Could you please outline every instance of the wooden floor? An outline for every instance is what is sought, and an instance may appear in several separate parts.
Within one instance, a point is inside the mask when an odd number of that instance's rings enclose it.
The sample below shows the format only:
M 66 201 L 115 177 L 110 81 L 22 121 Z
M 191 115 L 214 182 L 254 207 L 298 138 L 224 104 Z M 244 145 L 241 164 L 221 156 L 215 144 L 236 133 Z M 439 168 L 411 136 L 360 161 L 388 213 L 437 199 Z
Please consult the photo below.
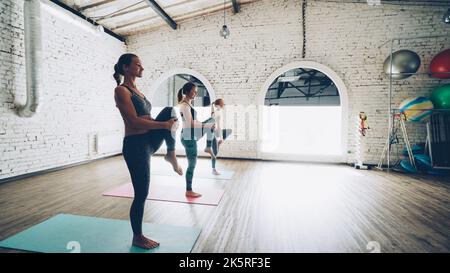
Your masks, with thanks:
M 214 187 L 226 189 L 219 206 L 195 205 L 156 201 L 147 201 L 144 221 L 153 223 L 201 227 L 202 231 L 192 252 L 368 252 L 368 244 L 379 244 L 381 252 L 450 252 L 450 178 L 439 178 L 424 176 L 409 176 L 401 174 L 359 170 L 343 165 L 338 165 L 232 160 L 220 160 L 220 167 L 236 171 L 233 180 L 210 180 Z M 129 181 L 129 175 L 122 157 L 118 156 L 95 162 L 0 185 L 0 241 L 59 213 L 64 213 L 127 220 L 132 199 L 101 196 L 104 192 Z M 153 157 L 152 168 L 157 168 L 166 164 L 161 157 Z M 199 168 L 208 168 L 209 162 L 202 158 L 198 164 Z M 15 252 L 1 248 L 0 252 Z

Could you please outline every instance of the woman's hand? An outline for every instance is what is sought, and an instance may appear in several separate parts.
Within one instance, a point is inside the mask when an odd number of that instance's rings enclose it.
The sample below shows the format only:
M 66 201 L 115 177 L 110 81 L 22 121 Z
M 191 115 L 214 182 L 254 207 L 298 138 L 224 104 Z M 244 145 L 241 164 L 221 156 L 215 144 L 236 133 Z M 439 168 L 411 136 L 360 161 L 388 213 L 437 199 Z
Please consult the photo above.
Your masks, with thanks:
M 214 130 L 215 128 L 215 123 L 206 123 L 205 125 L 204 123 L 204 128 L 206 128 Z
M 178 119 L 176 118 L 172 118 L 164 123 L 166 123 L 166 129 L 171 130 L 176 130 L 178 127 Z

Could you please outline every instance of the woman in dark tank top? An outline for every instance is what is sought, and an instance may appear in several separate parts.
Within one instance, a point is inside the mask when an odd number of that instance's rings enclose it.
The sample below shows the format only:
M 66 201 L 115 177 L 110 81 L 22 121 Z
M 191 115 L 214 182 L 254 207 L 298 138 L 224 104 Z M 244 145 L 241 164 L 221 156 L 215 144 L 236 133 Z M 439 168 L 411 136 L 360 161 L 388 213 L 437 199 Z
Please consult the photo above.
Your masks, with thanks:
M 177 129 L 178 123 L 176 118 L 176 114 L 172 107 L 167 107 L 162 110 L 154 120 L 151 115 L 151 104 L 146 98 L 138 89 L 135 82 L 136 78 L 141 78 L 144 69 L 141 61 L 135 54 L 124 54 L 119 58 L 118 62 L 114 67 L 115 72 L 113 76 L 117 82 L 117 86 L 115 90 L 115 101 L 118 108 L 124 121 L 125 129 L 125 134 L 122 152 L 130 174 L 134 190 L 134 199 L 130 211 L 130 219 L 133 232 L 133 236 L 132 245 L 146 249 L 158 247 L 159 243 L 150 239 L 145 237 L 142 232 L 142 225 L 145 203 L 148 195 L 150 182 L 150 163 L 151 155 L 155 153 L 161 146 L 163 141 L 166 143 L 167 151 L 165 158 L 179 175 L 183 175 L 183 170 L 178 164 L 175 153 L 175 139 L 172 133 Z M 121 83 L 121 76 L 124 76 L 124 81 Z

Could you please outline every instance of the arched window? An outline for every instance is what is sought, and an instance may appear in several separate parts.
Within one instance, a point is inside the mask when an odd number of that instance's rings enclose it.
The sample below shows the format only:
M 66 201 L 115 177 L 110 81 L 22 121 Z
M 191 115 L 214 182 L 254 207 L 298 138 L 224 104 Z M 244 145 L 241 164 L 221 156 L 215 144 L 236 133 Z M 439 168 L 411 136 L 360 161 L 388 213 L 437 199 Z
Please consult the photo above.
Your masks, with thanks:
M 299 62 L 282 67 L 273 73 L 266 82 L 261 91 L 260 122 L 260 139 L 258 147 L 260 157 L 264 159 L 286 159 L 316 161 L 345 162 L 347 122 L 347 99 L 345 87 L 337 75 L 325 66 L 311 62 Z

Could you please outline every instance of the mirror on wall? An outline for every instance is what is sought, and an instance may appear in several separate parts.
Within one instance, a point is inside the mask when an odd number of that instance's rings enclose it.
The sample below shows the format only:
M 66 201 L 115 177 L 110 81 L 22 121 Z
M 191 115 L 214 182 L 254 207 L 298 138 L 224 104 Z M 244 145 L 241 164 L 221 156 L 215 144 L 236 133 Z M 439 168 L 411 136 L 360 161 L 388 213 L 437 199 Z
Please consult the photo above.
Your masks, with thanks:
M 197 112 L 197 120 L 202 121 L 208 119 L 211 114 L 211 97 L 204 83 L 193 75 L 185 74 L 176 74 L 171 76 L 161 83 L 152 97 L 152 105 L 153 107 L 152 114 L 158 113 L 165 107 L 169 106 L 174 107 L 178 117 L 181 119 L 179 112 L 177 97 L 178 91 L 182 88 L 185 83 L 190 82 L 194 83 L 197 87 L 197 94 L 192 104 Z M 180 140 L 180 135 L 181 129 L 176 132 L 176 150 L 177 154 L 184 154 L 184 150 Z M 202 138 L 198 143 L 198 154 L 204 155 L 203 149 L 204 149 L 206 142 L 206 138 Z M 164 153 L 165 149 L 164 144 L 158 153 Z
M 177 74 L 170 77 L 160 85 L 153 99 L 153 105 L 158 107 L 173 106 L 177 106 L 177 96 L 178 90 L 182 88 L 185 83 L 191 82 L 197 85 L 198 92 L 193 104 L 194 107 L 205 107 L 210 106 L 211 101 L 209 93 L 207 89 L 203 83 L 198 79 L 192 75 L 184 74 Z

